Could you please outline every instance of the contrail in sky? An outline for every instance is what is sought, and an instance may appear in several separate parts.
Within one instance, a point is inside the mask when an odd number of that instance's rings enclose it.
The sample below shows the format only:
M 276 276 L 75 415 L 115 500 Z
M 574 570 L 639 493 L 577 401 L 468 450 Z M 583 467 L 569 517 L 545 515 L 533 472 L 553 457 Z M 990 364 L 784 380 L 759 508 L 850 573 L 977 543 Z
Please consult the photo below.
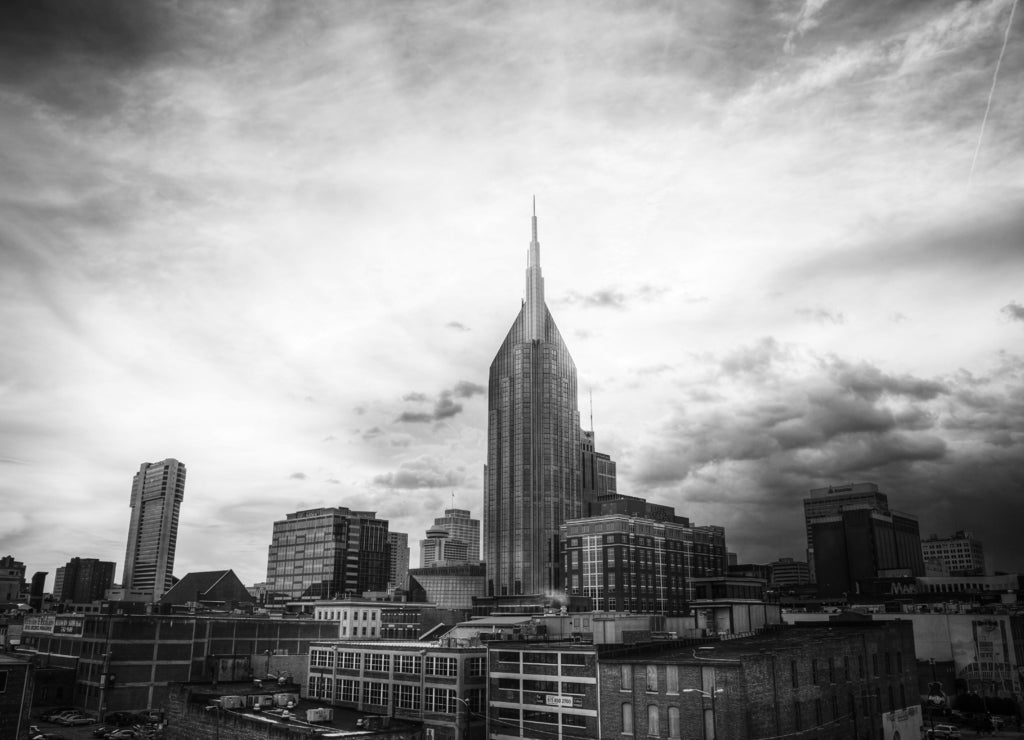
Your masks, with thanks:
M 1000 67 L 1006 48 L 1014 14 L 1018 0 L 1013 0 L 1009 17 L 1000 54 L 997 61 L 989 94 L 986 109 L 983 118 L 977 144 L 972 161 L 968 181 L 968 187 L 970 186 L 981 146 L 985 127 L 991 106 Z

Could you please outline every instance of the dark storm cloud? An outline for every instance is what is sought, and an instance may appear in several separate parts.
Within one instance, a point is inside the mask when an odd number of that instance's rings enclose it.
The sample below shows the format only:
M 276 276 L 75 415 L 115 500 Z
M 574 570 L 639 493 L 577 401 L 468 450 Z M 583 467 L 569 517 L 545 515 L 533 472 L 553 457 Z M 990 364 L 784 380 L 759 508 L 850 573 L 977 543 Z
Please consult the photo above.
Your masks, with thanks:
M 463 405 L 452 399 L 466 399 L 483 394 L 487 391 L 482 385 L 466 381 L 458 381 L 453 388 L 443 390 L 434 401 L 434 409 L 430 412 L 415 412 L 407 411 L 400 414 L 396 421 L 404 423 L 428 423 L 452 418 L 463 411 Z M 418 393 L 411 393 L 403 396 L 403 401 L 426 402 L 430 400 L 426 394 Z
M 373 484 L 387 488 L 411 490 L 420 489 L 447 488 L 455 487 L 461 484 L 465 477 L 464 471 L 457 469 L 453 470 L 449 468 L 442 462 L 431 457 L 422 457 L 414 460 L 401 463 L 395 471 L 373 477 Z
M 794 373 L 787 350 L 767 340 L 721 359 L 714 379 L 701 386 L 702 392 L 721 391 L 714 404 L 681 404 L 660 431 L 660 443 L 639 451 L 632 475 L 641 495 L 677 506 L 683 514 L 726 527 L 730 548 L 746 559 L 768 560 L 781 555 L 797 555 L 803 546 L 801 501 L 812 487 L 852 481 L 874 481 L 889 494 L 891 507 L 919 516 L 923 533 L 974 529 L 1000 568 L 1024 568 L 1013 525 L 1024 513 L 1024 359 L 1006 354 L 995 371 L 982 377 L 961 372 L 948 378 L 932 379 L 889 373 L 868 363 L 831 358 L 821 359 L 816 370 Z M 737 401 L 729 392 L 732 387 L 757 385 L 759 403 Z M 780 550 L 780 533 L 790 533 L 800 540 L 790 553 Z M 728 366 L 736 376 L 720 372 Z
M 1001 312 L 1007 315 L 1011 320 L 1024 321 L 1024 307 L 1016 302 L 1012 302 L 1001 308 Z

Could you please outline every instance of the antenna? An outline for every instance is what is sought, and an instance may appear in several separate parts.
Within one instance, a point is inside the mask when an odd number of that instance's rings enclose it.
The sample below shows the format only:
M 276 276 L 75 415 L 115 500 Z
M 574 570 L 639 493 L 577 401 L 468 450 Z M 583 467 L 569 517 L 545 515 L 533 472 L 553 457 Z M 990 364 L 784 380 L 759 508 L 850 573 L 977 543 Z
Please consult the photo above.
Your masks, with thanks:
M 594 429 L 593 416 L 593 397 L 592 388 L 589 389 L 590 413 L 590 430 L 593 436 Z

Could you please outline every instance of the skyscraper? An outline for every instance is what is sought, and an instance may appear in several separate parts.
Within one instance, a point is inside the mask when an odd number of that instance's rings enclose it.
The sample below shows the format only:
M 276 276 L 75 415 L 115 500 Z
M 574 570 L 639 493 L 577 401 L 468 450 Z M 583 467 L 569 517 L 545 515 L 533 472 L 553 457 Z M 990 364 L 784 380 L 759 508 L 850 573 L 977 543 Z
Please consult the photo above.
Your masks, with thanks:
M 130 504 L 132 512 L 123 575 L 123 588 L 152 594 L 153 600 L 157 600 L 171 587 L 180 507 L 182 501 L 186 474 L 185 465 L 174 459 L 167 459 L 157 463 L 143 463 L 134 477 Z
M 420 567 L 428 567 L 439 561 L 453 560 L 476 563 L 480 562 L 480 521 L 472 518 L 470 510 L 451 508 L 445 510 L 444 516 L 435 518 L 433 525 L 427 533 L 427 539 L 421 541 L 421 554 Z M 436 534 L 440 531 L 447 533 L 443 546 L 439 548 L 435 546 L 438 541 Z
M 354 511 L 344 507 L 326 507 L 287 514 L 286 519 L 274 522 L 272 543 L 268 549 L 268 602 L 327 599 L 373 591 L 386 591 L 389 576 L 388 547 L 388 521 L 376 518 L 375 512 Z
M 536 214 L 534 209 L 526 275 L 526 299 L 490 366 L 488 393 L 488 438 L 484 505 L 487 596 L 542 594 L 563 589 L 559 543 L 559 528 L 564 521 L 581 516 L 581 449 L 576 367 L 544 300 Z
M 58 568 L 53 591 L 53 599 L 59 603 L 69 601 L 75 603 L 86 603 L 104 598 L 104 593 L 113 586 L 116 564 L 112 562 L 89 558 L 74 557 L 64 566 Z
M 388 588 L 408 589 L 410 554 L 408 543 L 408 533 L 389 531 L 387 537 L 389 559 L 389 565 Z

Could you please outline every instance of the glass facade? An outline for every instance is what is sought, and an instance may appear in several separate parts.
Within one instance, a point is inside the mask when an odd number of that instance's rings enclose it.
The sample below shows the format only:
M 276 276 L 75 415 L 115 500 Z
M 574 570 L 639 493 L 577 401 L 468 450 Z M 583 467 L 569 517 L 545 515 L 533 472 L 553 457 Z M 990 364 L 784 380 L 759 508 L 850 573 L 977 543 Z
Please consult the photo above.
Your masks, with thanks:
M 371 591 L 385 591 L 389 576 L 388 521 L 376 519 L 374 512 L 357 512 L 341 507 L 300 511 L 286 516 L 286 520 L 274 522 L 273 537 L 268 553 L 268 601 L 275 602 L 305 599 L 328 599 Z
M 576 367 L 543 299 L 543 282 L 540 272 L 535 216 L 527 277 L 527 299 L 490 366 L 488 393 L 488 447 L 485 480 L 485 561 L 487 565 L 487 596 L 542 594 L 561 590 L 559 527 L 566 520 L 582 516 L 581 435 L 579 421 Z

